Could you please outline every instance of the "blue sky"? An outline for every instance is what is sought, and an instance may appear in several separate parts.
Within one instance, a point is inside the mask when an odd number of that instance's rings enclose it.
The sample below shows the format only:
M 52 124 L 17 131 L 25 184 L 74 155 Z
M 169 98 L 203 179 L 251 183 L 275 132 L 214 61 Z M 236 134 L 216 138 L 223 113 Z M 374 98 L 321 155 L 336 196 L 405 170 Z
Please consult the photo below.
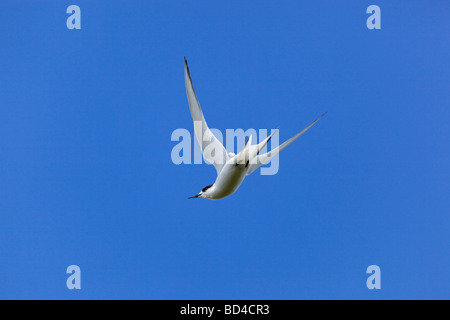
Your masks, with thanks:
M 450 132 L 449 127 L 449 3 L 445 1 L 263 1 L 253 2 L 231 1 L 6 1 L 0 2 L 0 162 L 0 298 L 63 299 L 383 299 L 450 298 L 449 249 Z M 280 171 L 274 176 L 249 176 L 236 194 L 219 201 L 187 198 L 215 180 L 215 169 L 207 165 L 173 165 L 170 156 L 175 143 L 170 139 L 173 129 L 193 129 L 184 88 L 183 57 L 187 56 L 196 91 L 209 125 L 224 131 L 229 128 L 280 128 L 281 142 L 292 136 L 326 110 L 327 116 L 280 154 Z M 367 290 L 365 269 L 372 263 L 381 267 L 381 290 Z M 81 7 L 81 30 L 66 29 L 66 8 L 73 3 Z M 366 29 L 366 8 L 373 3 L 381 7 L 381 30 Z M 75 264 L 81 267 L 81 290 L 66 289 L 66 267 Z

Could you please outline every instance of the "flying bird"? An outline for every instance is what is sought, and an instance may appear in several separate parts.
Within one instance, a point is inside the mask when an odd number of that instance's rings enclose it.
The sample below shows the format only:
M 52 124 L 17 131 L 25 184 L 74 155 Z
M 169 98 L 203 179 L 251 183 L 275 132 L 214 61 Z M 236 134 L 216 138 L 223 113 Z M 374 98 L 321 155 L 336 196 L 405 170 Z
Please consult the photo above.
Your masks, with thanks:
M 269 162 L 269 160 L 298 138 L 327 113 L 323 114 L 300 132 L 279 146 L 268 153 L 260 154 L 260 152 L 269 141 L 276 131 L 276 130 L 268 137 L 258 144 L 254 145 L 251 144 L 252 139 L 251 135 L 240 153 L 236 154 L 232 153 L 228 153 L 222 144 L 213 134 L 207 125 L 197 98 L 195 93 L 186 58 L 184 58 L 185 63 L 184 67 L 186 91 L 191 115 L 194 123 L 194 129 L 196 137 L 201 147 L 203 156 L 206 160 L 214 165 L 217 173 L 217 177 L 214 183 L 205 187 L 196 195 L 188 198 L 202 198 L 215 200 L 224 198 L 232 194 L 239 188 L 245 177 L 249 175 L 262 165 Z

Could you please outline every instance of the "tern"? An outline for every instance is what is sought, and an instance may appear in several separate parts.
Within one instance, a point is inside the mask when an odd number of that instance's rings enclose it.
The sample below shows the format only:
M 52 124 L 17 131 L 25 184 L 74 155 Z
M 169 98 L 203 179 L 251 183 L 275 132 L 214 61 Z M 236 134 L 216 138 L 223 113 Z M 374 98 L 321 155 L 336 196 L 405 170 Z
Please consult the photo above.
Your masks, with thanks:
M 249 175 L 262 165 L 269 162 L 272 158 L 298 138 L 310 128 L 327 113 L 326 112 L 319 117 L 303 130 L 282 144 L 271 151 L 263 154 L 259 154 L 272 137 L 276 130 L 268 137 L 258 144 L 254 145 L 251 144 L 252 136 L 249 137 L 241 152 L 237 155 L 232 152 L 228 153 L 222 144 L 213 134 L 207 125 L 195 92 L 189 70 L 186 58 L 184 58 L 184 67 L 186 91 L 191 115 L 194 123 L 194 129 L 196 137 L 201 147 L 203 156 L 206 160 L 214 165 L 217 173 L 217 177 L 214 183 L 205 187 L 196 195 L 187 199 L 202 198 L 215 200 L 224 198 L 232 194 L 239 188 L 245 177 Z

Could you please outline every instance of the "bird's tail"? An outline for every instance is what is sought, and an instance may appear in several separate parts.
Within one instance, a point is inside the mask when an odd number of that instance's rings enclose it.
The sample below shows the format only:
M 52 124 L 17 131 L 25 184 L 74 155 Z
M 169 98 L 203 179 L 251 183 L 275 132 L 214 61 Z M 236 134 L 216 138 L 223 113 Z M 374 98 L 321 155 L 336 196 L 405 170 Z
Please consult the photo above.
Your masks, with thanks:
M 251 147 L 252 135 L 250 135 L 248 139 L 240 153 L 236 156 L 236 161 L 235 165 L 238 166 L 236 165 L 248 164 L 250 161 L 251 152 Z
M 243 164 L 247 167 L 252 160 L 255 159 L 260 152 L 266 145 L 278 129 L 277 127 L 277 130 L 274 130 L 271 135 L 258 144 L 257 145 L 253 145 L 251 144 L 252 140 L 252 135 L 251 135 L 243 148 L 236 158 L 236 165 L 240 165 Z

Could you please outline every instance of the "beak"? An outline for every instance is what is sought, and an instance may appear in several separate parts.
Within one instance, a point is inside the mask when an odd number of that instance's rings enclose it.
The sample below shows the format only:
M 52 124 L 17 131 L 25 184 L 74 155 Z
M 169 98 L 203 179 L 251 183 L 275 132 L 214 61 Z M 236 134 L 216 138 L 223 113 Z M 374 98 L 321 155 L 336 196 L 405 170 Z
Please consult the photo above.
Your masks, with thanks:
M 189 197 L 188 199 L 196 198 L 200 196 L 200 194 L 197 194 L 197 195 Z

